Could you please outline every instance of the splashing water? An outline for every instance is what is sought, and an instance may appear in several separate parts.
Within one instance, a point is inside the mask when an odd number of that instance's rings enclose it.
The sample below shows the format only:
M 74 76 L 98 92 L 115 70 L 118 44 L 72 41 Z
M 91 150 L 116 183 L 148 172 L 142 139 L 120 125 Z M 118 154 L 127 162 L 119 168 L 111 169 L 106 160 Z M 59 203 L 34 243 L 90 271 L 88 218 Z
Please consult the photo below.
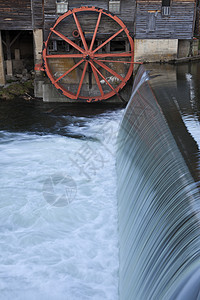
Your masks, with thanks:
M 1 188 L 0 215 L 0 299 L 67 299 L 74 300 L 78 299 L 111 300 L 118 298 L 118 243 L 117 224 L 115 158 L 115 142 L 122 111 L 108 112 L 95 117 L 75 117 L 61 116 L 62 124 L 66 124 L 66 135 L 52 134 L 40 135 L 32 133 L 16 133 L 5 131 L 0 132 L 1 171 L 0 184 Z

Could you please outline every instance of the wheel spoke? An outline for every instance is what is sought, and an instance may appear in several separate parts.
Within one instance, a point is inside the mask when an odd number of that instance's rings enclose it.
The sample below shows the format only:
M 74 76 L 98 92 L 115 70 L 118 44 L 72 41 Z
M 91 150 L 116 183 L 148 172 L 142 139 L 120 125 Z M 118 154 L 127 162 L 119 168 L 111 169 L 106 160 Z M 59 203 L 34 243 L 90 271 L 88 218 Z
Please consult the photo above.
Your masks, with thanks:
M 90 63 L 92 68 L 93 74 L 94 72 L 94 76 L 96 81 L 102 97 L 103 95 L 104 97 L 104 94 L 101 84 L 99 80 L 98 75 L 93 65 L 93 64 Z
M 93 52 L 94 54 L 96 52 L 109 42 L 122 32 L 124 30 L 122 27 L 120 30 L 113 35 L 103 43 L 96 48 Z
M 110 73 L 122 81 L 124 81 L 124 78 L 113 70 L 107 66 L 103 63 L 98 61 L 99 60 L 95 60 L 95 62 Z
M 88 64 L 88 61 L 86 61 L 83 71 L 79 85 L 78 90 L 76 96 L 76 98 L 78 98 L 80 93 L 83 82 L 87 68 Z
M 81 37 L 81 39 L 83 43 L 84 47 L 87 52 L 88 48 L 84 35 L 78 19 L 75 13 L 73 13 L 73 16 L 79 32 Z
M 126 61 L 122 61 L 108 60 L 98 60 L 99 63 L 99 61 L 102 62 L 106 62 L 115 63 L 119 63 L 134 64 L 144 64 L 142 62 L 138 62 Z M 97 61 L 96 59 L 95 61 Z
M 50 58 L 81 58 L 84 56 L 81 54 L 63 54 L 59 55 L 61 54 L 58 54 L 54 55 L 48 55 L 45 57 Z
M 83 6 L 69 10 L 61 16 L 60 15 L 52 27 L 43 48 L 42 54 L 44 62 L 44 70 L 51 82 L 57 89 L 62 91 L 63 95 L 71 99 L 79 101 L 96 102 L 94 101 L 106 100 L 113 96 L 120 97 L 119 92 L 125 85 L 132 75 L 134 60 L 134 43 L 124 23 L 116 16 L 109 14 L 102 9 L 94 6 L 88 7 Z M 111 28 L 108 35 L 104 35 L 103 41 L 97 41 L 103 34 L 103 19 L 107 18 Z M 124 48 L 119 51 L 115 51 L 112 46 L 117 41 L 126 38 L 126 49 Z M 69 50 L 57 51 L 51 50 L 51 43 L 55 44 L 60 42 L 68 46 Z M 70 21 L 71 19 L 77 34 L 77 40 L 74 33 L 66 33 L 65 26 L 70 27 Z M 83 21 L 82 14 L 86 14 L 85 17 L 90 20 L 91 25 L 87 32 Z M 69 79 L 75 76 L 74 83 Z M 119 68 L 121 66 L 123 67 L 122 73 Z M 91 20 L 91 13 L 93 16 Z
M 132 55 L 132 53 L 128 52 L 124 52 L 120 53 L 103 53 L 95 54 L 94 57 L 97 58 L 113 57 L 131 57 Z
M 93 37 L 90 45 L 90 49 L 89 49 L 91 52 L 94 44 L 94 42 L 96 38 L 96 36 L 100 22 L 102 14 L 102 11 L 100 11 L 96 25 Z
M 83 59 L 80 61 L 75 65 L 67 71 L 57 79 L 54 81 L 57 82 L 60 80 L 64 77 L 71 72 L 81 64 L 84 60 Z
M 117 93 L 114 88 L 102 74 L 94 65 L 90 60 L 91 67 L 92 65 L 95 70 L 102 78 L 109 86 L 115 93 Z
M 51 27 L 51 31 L 54 33 L 62 39 L 78 50 L 79 52 L 84 53 L 84 50 L 72 41 L 59 32 L 55 30 L 52 28 Z

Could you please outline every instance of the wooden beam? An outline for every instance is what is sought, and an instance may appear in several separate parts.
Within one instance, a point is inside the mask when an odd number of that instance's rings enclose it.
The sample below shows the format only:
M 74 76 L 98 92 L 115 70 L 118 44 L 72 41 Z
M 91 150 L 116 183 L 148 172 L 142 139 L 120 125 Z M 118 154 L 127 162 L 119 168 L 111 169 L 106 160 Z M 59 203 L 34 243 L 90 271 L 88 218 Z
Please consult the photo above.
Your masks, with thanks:
M 22 31 L 20 31 L 13 39 L 10 43 L 10 47 L 11 47 L 21 34 Z
M 9 31 L 6 31 L 6 41 L 7 55 L 7 60 L 11 60 L 11 54 L 10 39 L 10 35 Z
M 2 45 L 1 30 L 0 33 L 0 85 L 5 85 L 6 81 L 5 80 L 5 75 L 4 64 L 4 60 L 3 49 Z

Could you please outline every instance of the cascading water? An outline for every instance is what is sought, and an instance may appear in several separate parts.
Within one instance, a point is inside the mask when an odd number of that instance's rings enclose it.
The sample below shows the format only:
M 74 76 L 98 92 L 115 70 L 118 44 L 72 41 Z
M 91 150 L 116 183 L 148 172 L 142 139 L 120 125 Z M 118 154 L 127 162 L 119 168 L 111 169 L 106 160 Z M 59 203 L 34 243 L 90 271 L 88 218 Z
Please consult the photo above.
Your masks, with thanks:
M 158 103 L 148 79 L 148 75 L 144 68 L 140 67 L 136 78 L 132 97 L 127 107 L 121 126 L 118 138 L 117 169 L 118 181 L 119 242 L 120 246 L 120 272 L 119 292 L 121 300 L 145 300 L 176 299 L 187 300 L 198 299 L 200 288 L 200 196 L 196 185 L 176 143 Z

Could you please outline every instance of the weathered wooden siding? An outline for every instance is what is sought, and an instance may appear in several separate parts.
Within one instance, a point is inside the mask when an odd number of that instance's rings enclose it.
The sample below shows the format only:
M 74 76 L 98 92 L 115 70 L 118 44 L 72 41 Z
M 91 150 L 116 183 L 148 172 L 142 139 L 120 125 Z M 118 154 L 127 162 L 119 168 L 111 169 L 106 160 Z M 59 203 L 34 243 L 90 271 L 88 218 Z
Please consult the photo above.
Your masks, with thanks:
M 47 37 L 49 33 L 50 27 L 52 27 L 55 22 L 55 21 L 58 17 L 58 15 L 56 13 L 56 1 L 54 0 L 45 0 L 44 7 L 44 39 L 46 40 Z
M 54 0 L 45 0 L 44 9 L 44 39 L 46 39 L 49 33 L 50 28 L 55 22 L 59 15 L 56 12 L 56 1 Z M 87 1 L 73 0 L 69 0 L 68 3 L 69 9 L 72 9 L 76 7 L 87 6 L 93 6 L 102 8 L 107 10 L 108 8 L 108 1 L 106 0 L 92 1 L 94 0 Z
M 161 0 L 153 0 L 149 1 L 145 0 L 121 0 L 121 13 L 118 15 L 129 29 L 130 33 L 139 39 L 159 38 L 186 39 L 192 38 L 193 34 L 195 18 L 195 0 L 184 0 L 180 1 L 174 0 L 172 2 L 170 16 L 162 16 L 161 11 Z M 56 0 L 0 0 L 0 30 L 30 30 L 44 27 L 44 36 L 46 40 L 50 28 L 58 17 L 56 11 Z M 107 10 L 109 1 L 107 0 L 90 0 L 86 1 L 76 0 L 69 0 L 69 9 L 82 6 L 96 6 Z M 199 5 L 197 11 L 196 34 L 200 32 L 199 23 Z
M 0 30 L 27 30 L 32 29 L 32 21 L 31 4 L 31 0 L 0 0 Z
M 117 15 L 122 19 L 122 20 L 125 24 L 131 33 L 133 34 L 134 28 L 134 24 L 135 6 L 135 0 L 124 0 L 122 1 L 121 2 L 121 13 Z M 45 1 L 44 12 L 44 35 L 45 39 L 47 38 L 49 31 L 50 28 L 55 22 L 58 17 L 56 13 L 56 5 L 55 0 L 47 0 Z M 108 10 L 108 5 L 109 1 L 107 0 L 95 0 L 97 1 L 91 0 L 86 1 L 76 0 L 70 0 L 68 1 L 69 5 L 69 9 L 72 9 L 76 7 L 87 6 L 93 6 L 107 10 Z M 88 27 L 89 29 L 89 25 L 88 23 Z M 106 33 L 106 29 L 105 27 L 105 31 Z
M 119 16 L 120 17 L 127 27 L 131 34 L 132 36 L 134 33 L 134 22 L 135 18 L 136 2 L 135 0 L 122 0 L 121 3 L 121 14 L 117 16 Z
M 46 0 L 30 0 L 32 1 L 32 5 L 33 21 L 33 27 L 34 29 L 43 28 L 44 20 L 44 1 Z
M 195 31 L 195 35 L 196 37 L 200 37 L 200 1 L 198 1 L 196 11 L 196 16 Z
M 0 0 L 0 30 L 30 30 L 43 27 L 43 14 L 44 0 L 10 0 L 4 1 L 6 0 Z
M 135 14 L 136 1 L 134 0 L 121 0 L 121 10 L 120 14 L 117 14 L 119 18 L 123 21 L 129 30 L 129 31 L 133 33 L 134 25 L 133 27 Z M 108 3 L 110 2 L 107 0 L 98 0 L 96 1 L 92 0 L 88 1 L 74 0 L 69 0 L 69 9 L 82 6 L 93 6 L 105 9 L 106 10 L 108 10 L 109 6 Z
M 55 22 L 59 15 L 57 15 L 56 10 L 56 1 L 54 0 L 45 0 L 44 9 L 44 34 L 45 38 L 47 37 L 49 30 L 49 29 Z M 69 9 L 72 9 L 76 7 L 87 6 L 93 6 L 105 9 L 107 10 L 108 8 L 108 1 L 106 0 L 99 0 L 95 1 L 91 0 L 87 1 L 75 0 L 69 0 L 68 3 Z
M 94 0 L 96 1 L 92 0 L 87 1 L 75 0 L 69 0 L 69 9 L 72 9 L 76 7 L 87 6 L 93 6 L 105 9 L 106 10 L 108 10 L 108 1 L 106 0 Z
M 44 24 L 45 33 L 45 37 L 47 32 L 52 25 L 58 17 L 56 10 L 56 0 L 0 0 L 0 30 L 28 30 L 42 28 Z M 121 12 L 118 16 L 122 19 L 131 32 L 133 32 L 133 26 L 135 11 L 135 0 L 122 0 L 121 3 Z M 86 1 L 76 0 L 69 0 L 69 9 L 82 6 L 93 6 L 101 8 L 108 10 L 108 0 L 90 0 Z
M 161 1 L 153 1 L 149 2 L 141 0 L 137 1 L 136 20 L 135 25 L 136 29 L 135 34 L 135 38 L 140 39 L 158 39 L 156 38 L 167 39 L 169 38 L 174 39 L 191 39 L 193 36 L 194 25 L 195 7 L 195 1 L 184 1 L 180 2 L 176 1 L 173 1 L 171 7 L 171 12 L 169 16 L 162 16 L 161 11 Z

